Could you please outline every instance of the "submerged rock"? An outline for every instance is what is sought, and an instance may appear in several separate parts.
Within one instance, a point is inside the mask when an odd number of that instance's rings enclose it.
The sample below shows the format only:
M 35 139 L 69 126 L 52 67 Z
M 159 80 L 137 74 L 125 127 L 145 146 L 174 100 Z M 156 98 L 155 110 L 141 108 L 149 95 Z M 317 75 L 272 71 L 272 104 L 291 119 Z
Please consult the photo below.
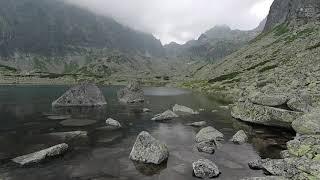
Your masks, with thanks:
M 47 119 L 54 120 L 65 120 L 71 118 L 71 115 L 50 115 L 52 116 L 48 116 Z
M 196 115 L 194 114 L 199 114 L 199 113 L 198 111 L 194 111 L 194 110 L 188 107 L 176 104 L 175 105 L 173 108 L 173 112 L 177 113 L 178 114 L 192 114 Z
M 210 126 L 202 129 L 197 133 L 195 138 L 196 142 L 201 143 L 199 142 L 204 142 L 204 141 L 206 142 L 219 141 L 224 139 L 224 135 L 220 132 L 214 128 Z
M 210 178 L 217 177 L 220 173 L 220 172 L 216 164 L 211 161 L 207 159 L 199 159 L 199 160 L 195 162 L 194 161 L 192 165 L 193 167 L 193 171 L 195 176 L 201 178 Z
M 141 87 L 141 82 L 139 81 L 133 81 L 128 84 L 128 86 L 123 89 L 121 89 L 118 93 L 118 97 L 120 102 L 127 103 L 134 103 L 143 102 L 144 100 L 144 93 Z
M 68 149 L 68 145 L 64 143 L 63 143 L 40 151 L 25 155 L 17 157 L 11 160 L 14 162 L 21 165 L 21 166 L 25 166 L 37 163 L 39 163 L 49 158 L 51 158 L 64 154 Z
M 243 121 L 271 126 L 284 127 L 291 128 L 291 123 L 295 120 L 303 115 L 304 114 L 300 112 L 296 112 L 283 109 L 266 106 L 254 104 L 248 101 L 244 101 L 246 102 L 237 102 L 231 109 L 231 114 L 233 118 L 239 119 Z
M 171 120 L 171 119 L 179 117 L 179 116 L 170 110 L 168 110 L 160 114 L 155 115 L 151 120 L 156 121 L 160 121 Z
M 82 84 L 77 86 L 73 87 L 63 94 L 62 96 L 52 103 L 52 106 L 56 107 L 63 106 L 68 106 L 66 107 L 73 106 L 102 106 L 107 104 L 105 98 L 100 90 L 96 85 L 92 84 Z
M 199 122 L 189 123 L 186 125 L 191 126 L 198 127 L 202 127 L 207 125 L 206 121 L 201 121 Z
M 247 142 L 248 138 L 248 137 L 244 131 L 242 130 L 239 131 L 234 135 L 230 141 L 231 141 L 236 144 L 242 144 L 246 142 Z
M 131 160 L 138 161 L 138 162 L 156 164 L 160 164 L 168 159 L 169 155 L 169 152 L 167 146 L 163 143 L 162 143 L 157 140 L 147 132 L 143 131 L 138 135 L 134 145 L 129 156 Z
M 300 118 L 296 119 L 292 124 L 293 129 L 298 133 L 303 134 L 320 134 L 320 113 L 318 109 L 310 113 L 304 115 Z
M 64 126 L 77 127 L 86 126 L 94 124 L 98 121 L 95 120 L 85 119 L 70 119 L 62 121 L 59 123 Z
M 117 129 L 122 128 L 121 124 L 117 121 L 111 118 L 108 118 L 106 121 L 106 125 L 112 127 L 110 128 L 114 128 Z
M 252 103 L 267 106 L 280 106 L 286 104 L 286 103 L 288 100 L 288 96 L 283 94 L 275 94 L 271 95 L 258 92 L 253 95 L 251 95 L 249 99 Z
M 50 137 L 58 139 L 62 141 L 71 141 L 77 139 L 87 139 L 88 137 L 88 133 L 85 131 L 73 131 L 69 132 L 58 132 L 46 134 Z
M 151 112 L 151 110 L 147 108 L 143 108 L 143 110 L 141 111 L 146 112 Z

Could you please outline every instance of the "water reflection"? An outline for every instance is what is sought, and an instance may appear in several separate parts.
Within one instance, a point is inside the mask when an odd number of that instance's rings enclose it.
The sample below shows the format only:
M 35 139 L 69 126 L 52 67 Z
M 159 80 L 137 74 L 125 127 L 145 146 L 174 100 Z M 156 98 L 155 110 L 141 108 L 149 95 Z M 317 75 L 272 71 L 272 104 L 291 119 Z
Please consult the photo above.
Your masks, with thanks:
M 113 86 L 101 88 L 109 104 L 100 108 L 59 108 L 52 109 L 51 102 L 61 95 L 69 87 L 59 86 L 24 86 L 6 87 L 0 87 L 0 164 L 0 174 L 15 180 L 24 179 L 80 179 L 131 179 L 135 180 L 148 179 L 178 179 L 188 180 L 195 179 L 192 175 L 192 162 L 202 158 L 212 159 L 219 167 L 222 173 L 218 179 L 226 179 L 230 180 L 248 176 L 261 176 L 262 172 L 252 171 L 247 167 L 247 162 L 259 156 L 266 157 L 278 157 L 281 150 L 287 139 L 291 138 L 290 132 L 280 131 L 271 131 L 267 128 L 243 123 L 232 119 L 228 110 L 223 110 L 218 107 L 224 104 L 206 96 L 178 89 L 166 88 L 145 88 L 146 98 L 144 104 L 132 105 L 119 104 L 115 93 L 122 87 Z M 49 136 L 48 133 L 74 131 L 88 131 L 88 138 L 84 141 L 75 141 L 69 142 L 73 149 L 63 157 L 31 168 L 19 168 L 9 163 L 10 158 L 36 151 L 61 143 L 61 139 Z M 129 155 L 137 135 L 144 130 L 148 131 L 156 138 L 166 143 L 170 153 L 168 161 L 162 166 L 157 167 L 141 165 L 131 161 Z M 226 140 L 216 152 L 212 155 L 198 152 L 194 147 L 194 136 L 201 129 L 185 125 L 197 121 L 205 121 L 210 125 L 221 131 L 224 135 Z M 206 109 L 200 115 L 182 116 L 166 123 L 158 123 L 150 120 L 154 115 L 171 108 L 175 104 L 180 104 L 196 109 Z M 88 126 L 68 127 L 60 125 L 62 120 L 47 119 L 51 115 L 70 115 L 72 119 L 91 119 L 97 122 Z M 242 145 L 234 145 L 228 141 L 236 131 L 241 129 L 247 131 L 250 139 L 249 143 Z M 119 130 L 112 130 L 105 128 L 105 120 L 110 117 L 117 120 L 122 124 L 123 128 Z M 141 112 L 143 108 L 148 108 L 153 111 L 149 113 Z M 218 108 L 217 112 L 211 111 Z

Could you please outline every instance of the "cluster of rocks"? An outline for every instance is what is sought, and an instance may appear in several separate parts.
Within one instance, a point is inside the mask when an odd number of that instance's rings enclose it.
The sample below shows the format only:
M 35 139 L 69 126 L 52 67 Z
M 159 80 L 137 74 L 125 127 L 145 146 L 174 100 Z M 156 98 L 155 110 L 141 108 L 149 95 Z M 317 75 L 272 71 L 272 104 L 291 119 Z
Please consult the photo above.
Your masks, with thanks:
M 129 156 L 130 159 L 136 162 L 141 163 L 152 165 L 160 165 L 168 160 L 169 156 L 169 151 L 167 145 L 159 141 L 152 136 L 147 132 L 143 130 L 137 137 Z M 193 162 L 192 166 L 193 168 L 193 172 L 196 177 L 203 178 L 208 178 L 217 177 L 220 173 L 220 172 L 216 164 L 211 161 L 207 159 L 200 159 L 197 161 Z M 204 139 L 211 136 L 204 133 L 198 137 Z
M 59 98 L 52 103 L 52 106 L 56 107 L 63 106 L 102 106 L 107 104 L 107 103 L 104 96 L 101 91 L 96 85 L 88 83 L 84 84 L 83 84 L 73 87 L 67 91 Z
M 320 179 L 320 112 L 318 108 L 312 107 L 312 103 L 306 94 L 274 94 L 254 93 L 254 94 L 245 98 L 241 98 L 231 109 L 233 117 L 244 121 L 272 126 L 278 126 L 292 128 L 296 131 L 297 134 L 294 140 L 287 142 L 287 150 L 281 152 L 282 159 L 259 159 L 248 163 L 249 167 L 253 169 L 262 169 L 266 174 L 271 175 L 272 178 L 283 179 Z
M 302 95 L 296 95 L 276 93 L 264 93 L 258 92 L 249 94 L 248 97 L 243 97 L 231 107 L 231 113 L 234 118 L 239 119 L 243 121 L 271 126 L 278 126 L 290 128 L 293 121 L 301 117 L 304 113 L 308 113 L 313 109 L 310 101 L 306 96 Z

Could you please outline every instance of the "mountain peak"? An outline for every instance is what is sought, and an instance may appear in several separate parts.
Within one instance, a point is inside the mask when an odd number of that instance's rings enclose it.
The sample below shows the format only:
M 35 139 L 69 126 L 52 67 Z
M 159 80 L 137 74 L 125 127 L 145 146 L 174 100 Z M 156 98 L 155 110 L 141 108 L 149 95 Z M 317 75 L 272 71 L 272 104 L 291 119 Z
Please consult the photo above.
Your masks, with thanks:
M 275 0 L 272 5 L 270 9 L 270 10 L 264 31 L 268 31 L 274 27 L 275 25 L 285 23 L 285 22 L 293 24 L 303 24 L 307 23 L 311 21 L 319 21 L 320 17 L 320 1 L 318 0 Z

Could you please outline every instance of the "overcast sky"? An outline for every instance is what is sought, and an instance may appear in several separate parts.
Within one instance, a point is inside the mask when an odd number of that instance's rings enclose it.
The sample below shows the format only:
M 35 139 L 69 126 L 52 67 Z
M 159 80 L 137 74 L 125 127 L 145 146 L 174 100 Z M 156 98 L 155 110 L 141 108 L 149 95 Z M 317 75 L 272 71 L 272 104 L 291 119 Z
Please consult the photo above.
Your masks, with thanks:
M 198 38 L 200 34 L 213 27 L 216 25 L 226 24 L 235 29 L 247 30 L 255 28 L 263 18 L 267 16 L 271 3 L 272 5 L 273 0 L 66 0 L 68 1 L 88 8 L 100 14 L 111 16 L 119 22 L 132 28 L 145 32 L 151 33 L 160 40 L 164 45 L 173 41 L 179 43 L 183 43 L 189 40 Z

